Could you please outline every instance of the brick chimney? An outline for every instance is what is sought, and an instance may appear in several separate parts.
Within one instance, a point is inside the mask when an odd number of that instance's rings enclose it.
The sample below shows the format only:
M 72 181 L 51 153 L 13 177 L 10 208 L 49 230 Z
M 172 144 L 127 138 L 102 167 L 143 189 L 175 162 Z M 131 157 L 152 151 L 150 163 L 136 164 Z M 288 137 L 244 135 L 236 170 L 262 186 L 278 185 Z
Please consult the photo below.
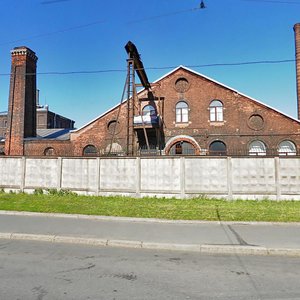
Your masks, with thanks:
M 294 25 L 295 39 L 295 43 L 296 69 L 296 76 L 297 94 L 297 99 L 298 117 L 299 121 L 300 119 L 300 23 L 298 23 Z
M 5 155 L 24 155 L 24 138 L 29 137 L 36 137 L 36 67 L 37 57 L 33 51 L 26 47 L 16 47 L 11 52 L 11 56 L 12 60 L 11 69 L 10 85 L 9 98 L 8 115 L 7 130 L 5 140 Z

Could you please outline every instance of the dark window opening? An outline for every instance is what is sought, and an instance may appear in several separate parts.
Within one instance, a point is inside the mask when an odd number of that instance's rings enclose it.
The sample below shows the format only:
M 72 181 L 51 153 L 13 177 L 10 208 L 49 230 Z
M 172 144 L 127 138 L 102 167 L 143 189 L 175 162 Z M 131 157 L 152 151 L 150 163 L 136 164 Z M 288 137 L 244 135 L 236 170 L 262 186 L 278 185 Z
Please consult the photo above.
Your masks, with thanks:
M 83 155 L 86 156 L 97 156 L 97 151 L 96 147 L 92 145 L 89 145 L 85 147 L 83 151 Z
M 226 144 L 220 141 L 215 141 L 210 144 L 209 150 L 209 154 L 215 156 L 223 156 L 227 154 L 227 149 Z

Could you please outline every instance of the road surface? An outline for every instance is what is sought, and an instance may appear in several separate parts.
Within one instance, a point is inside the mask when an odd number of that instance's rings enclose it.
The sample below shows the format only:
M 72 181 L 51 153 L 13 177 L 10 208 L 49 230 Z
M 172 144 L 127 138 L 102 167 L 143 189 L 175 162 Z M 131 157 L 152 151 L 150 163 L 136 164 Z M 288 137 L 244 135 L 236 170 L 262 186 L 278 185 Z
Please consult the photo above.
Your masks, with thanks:
M 300 300 L 300 258 L 267 256 L 209 255 L 175 251 L 161 251 L 121 248 L 101 247 L 67 244 L 56 244 L 43 242 L 0 240 L 0 299 L 9 300 L 84 299 L 193 299 L 228 299 L 232 300 L 257 299 Z

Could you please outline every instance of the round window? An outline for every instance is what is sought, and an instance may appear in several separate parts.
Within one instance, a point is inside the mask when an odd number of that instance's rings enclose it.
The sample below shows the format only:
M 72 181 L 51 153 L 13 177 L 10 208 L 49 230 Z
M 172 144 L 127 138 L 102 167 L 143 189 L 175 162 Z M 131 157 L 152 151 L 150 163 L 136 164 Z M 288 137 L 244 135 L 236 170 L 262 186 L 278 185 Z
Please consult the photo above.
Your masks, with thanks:
M 248 120 L 248 125 L 251 129 L 255 130 L 259 130 L 263 129 L 264 125 L 264 120 L 262 116 L 258 114 L 255 114 L 251 116 L 250 117 Z
M 120 126 L 119 122 L 115 121 L 117 120 L 113 120 L 109 122 L 107 126 L 108 132 L 111 134 L 116 134 L 120 132 L 120 128 L 119 124 Z
M 185 78 L 180 78 L 178 79 L 177 79 L 175 83 L 175 87 L 176 91 L 182 93 L 186 92 L 189 88 L 189 83 L 187 79 Z

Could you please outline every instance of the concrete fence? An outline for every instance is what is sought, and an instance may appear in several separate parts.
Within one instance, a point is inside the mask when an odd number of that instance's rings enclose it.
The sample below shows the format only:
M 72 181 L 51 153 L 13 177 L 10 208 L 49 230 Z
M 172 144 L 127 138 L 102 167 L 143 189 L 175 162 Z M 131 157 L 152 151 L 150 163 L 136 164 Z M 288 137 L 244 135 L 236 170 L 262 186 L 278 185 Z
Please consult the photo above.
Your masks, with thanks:
M 6 191 L 15 190 L 30 192 L 36 189 L 65 189 L 80 193 L 95 195 L 131 195 L 137 197 L 149 196 L 186 198 L 203 195 L 233 199 L 239 198 L 256 199 L 268 198 L 276 200 L 285 199 L 291 199 L 300 200 L 300 158 L 282 158 L 278 157 L 272 158 L 240 158 L 222 157 L 218 158 L 186 157 L 132 158 L 46 158 L 0 157 L 0 187 Z

